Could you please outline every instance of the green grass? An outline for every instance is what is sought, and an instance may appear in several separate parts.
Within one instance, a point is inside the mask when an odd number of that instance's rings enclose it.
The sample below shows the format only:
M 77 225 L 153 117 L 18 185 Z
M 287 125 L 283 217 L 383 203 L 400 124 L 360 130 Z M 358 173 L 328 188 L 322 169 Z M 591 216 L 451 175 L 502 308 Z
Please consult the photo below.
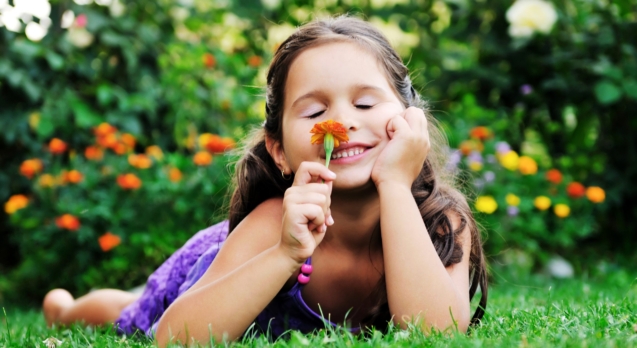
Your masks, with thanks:
M 351 346 L 438 346 L 473 347 L 637 347 L 637 279 L 625 271 L 619 270 L 601 278 L 583 278 L 567 280 L 554 280 L 539 276 L 519 278 L 494 273 L 495 282 L 490 291 L 488 311 L 481 326 L 474 329 L 470 335 L 436 333 L 427 337 L 416 330 L 392 330 L 384 335 L 376 331 L 365 338 L 357 337 L 341 331 L 325 330 L 313 335 L 292 334 L 289 340 L 281 340 L 273 344 L 280 347 L 308 345 L 313 346 L 326 345 L 342 347 Z M 9 307 L 1 314 L 0 347 L 44 347 L 43 340 L 52 336 L 64 342 L 58 347 L 152 347 L 152 341 L 145 339 L 125 338 L 115 335 L 110 328 L 95 329 L 76 326 L 66 329 L 47 329 L 38 310 L 20 310 Z M 263 346 L 269 344 L 263 337 L 240 341 L 237 346 Z

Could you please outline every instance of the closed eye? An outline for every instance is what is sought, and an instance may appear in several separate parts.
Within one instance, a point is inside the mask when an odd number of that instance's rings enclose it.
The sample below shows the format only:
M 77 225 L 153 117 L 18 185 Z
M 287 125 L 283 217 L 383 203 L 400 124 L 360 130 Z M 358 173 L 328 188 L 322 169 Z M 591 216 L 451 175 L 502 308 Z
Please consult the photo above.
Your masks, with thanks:
M 374 106 L 372 105 L 355 105 L 355 107 L 361 109 L 365 110 L 370 109 Z
M 307 118 L 312 119 L 317 117 L 321 115 L 324 111 L 323 109 L 322 111 L 320 111 L 316 113 L 309 116 L 307 116 Z

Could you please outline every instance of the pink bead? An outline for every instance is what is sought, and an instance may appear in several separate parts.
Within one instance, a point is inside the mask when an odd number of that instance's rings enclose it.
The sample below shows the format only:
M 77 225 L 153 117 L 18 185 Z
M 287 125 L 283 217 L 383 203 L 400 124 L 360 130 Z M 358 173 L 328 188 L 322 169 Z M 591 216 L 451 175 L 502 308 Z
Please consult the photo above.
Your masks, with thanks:
M 312 273 L 313 269 L 312 265 L 308 264 L 303 264 L 301 267 L 301 272 L 305 274 L 310 275 Z
M 300 273 L 297 278 L 298 282 L 303 285 L 307 284 L 309 282 L 310 278 L 310 277 L 302 273 Z

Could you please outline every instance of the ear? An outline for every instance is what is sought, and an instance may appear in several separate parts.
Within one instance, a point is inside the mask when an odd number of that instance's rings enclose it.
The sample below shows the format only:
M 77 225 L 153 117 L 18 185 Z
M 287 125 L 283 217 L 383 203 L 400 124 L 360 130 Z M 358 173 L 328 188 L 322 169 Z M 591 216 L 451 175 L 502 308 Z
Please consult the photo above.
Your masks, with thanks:
M 290 174 L 290 168 L 288 164 L 283 148 L 281 141 L 277 141 L 266 135 L 265 140 L 266 149 L 276 164 L 278 168 L 286 174 Z

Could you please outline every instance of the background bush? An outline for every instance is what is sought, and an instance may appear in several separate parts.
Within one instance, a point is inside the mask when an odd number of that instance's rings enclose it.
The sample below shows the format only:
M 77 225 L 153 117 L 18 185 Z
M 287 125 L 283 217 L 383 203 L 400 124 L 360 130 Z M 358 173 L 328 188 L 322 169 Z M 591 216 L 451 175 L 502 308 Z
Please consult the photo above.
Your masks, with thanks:
M 535 30 L 525 37 L 509 32 L 511 25 L 506 16 L 510 1 L 320 1 L 171 1 L 51 1 L 51 24 L 45 37 L 36 42 L 17 32 L 0 27 L 0 167 L 0 201 L 7 202 L 16 194 L 26 194 L 28 205 L 12 214 L 0 214 L 0 297 L 39 299 L 50 287 L 63 286 L 80 293 L 94 287 L 138 285 L 162 261 L 196 231 L 221 218 L 231 156 L 216 154 L 211 166 L 195 166 L 193 156 L 204 148 L 198 141 L 201 134 L 210 133 L 239 140 L 262 119 L 264 75 L 274 48 L 298 25 L 319 16 L 349 12 L 365 18 L 383 30 L 413 71 L 412 79 L 446 129 L 452 149 L 470 146 L 458 163 L 473 197 L 493 196 L 498 207 L 490 213 L 475 211 L 488 231 L 487 252 L 495 258 L 507 249 L 523 250 L 538 265 L 554 252 L 574 259 L 575 247 L 591 241 L 605 250 L 619 249 L 629 254 L 636 238 L 631 229 L 637 191 L 632 184 L 637 175 L 634 113 L 637 108 L 637 5 L 630 1 L 594 2 L 579 0 L 552 2 L 558 19 L 546 32 Z M 104 122 L 117 128 L 117 136 L 131 134 L 136 143 L 120 155 L 107 148 L 101 161 L 90 161 L 83 155 L 86 148 L 95 144 L 95 129 Z M 535 175 L 503 168 L 495 146 L 503 140 L 518 154 L 528 156 L 538 164 Z M 606 190 L 606 201 L 600 205 L 567 196 L 566 186 L 574 181 Z M 138 169 L 128 161 L 128 155 L 144 153 L 151 144 L 159 147 L 165 157 L 153 160 L 149 169 Z M 552 208 L 543 212 L 532 204 L 538 194 L 570 207 L 569 217 L 557 218 Z M 72 168 L 82 173 L 85 179 L 76 185 L 59 181 L 52 187 L 41 187 L 43 173 L 62 179 Z M 25 159 L 41 158 L 44 170 L 30 179 L 19 173 Z M 144 184 L 137 190 L 123 190 L 117 183 L 118 174 L 135 173 Z M 82 225 L 75 233 L 57 226 L 55 220 L 66 213 L 77 217 Z M 97 239 L 108 231 L 120 237 L 120 245 L 104 253 Z M 53 137 L 68 143 L 68 150 L 57 156 L 48 151 Z M 515 193 L 521 200 L 516 217 L 509 214 L 506 194 Z M 549 169 L 557 169 L 565 176 L 560 184 L 551 184 L 544 176 Z M 469 133 L 477 126 L 487 126 L 492 137 L 477 140 Z M 61 28 L 63 14 L 70 9 L 76 17 L 68 28 Z M 170 168 L 178 168 L 184 175 L 180 182 L 169 180 Z M 482 168 L 470 164 L 480 152 Z M 484 181 L 487 171 L 495 175 L 492 181 Z

